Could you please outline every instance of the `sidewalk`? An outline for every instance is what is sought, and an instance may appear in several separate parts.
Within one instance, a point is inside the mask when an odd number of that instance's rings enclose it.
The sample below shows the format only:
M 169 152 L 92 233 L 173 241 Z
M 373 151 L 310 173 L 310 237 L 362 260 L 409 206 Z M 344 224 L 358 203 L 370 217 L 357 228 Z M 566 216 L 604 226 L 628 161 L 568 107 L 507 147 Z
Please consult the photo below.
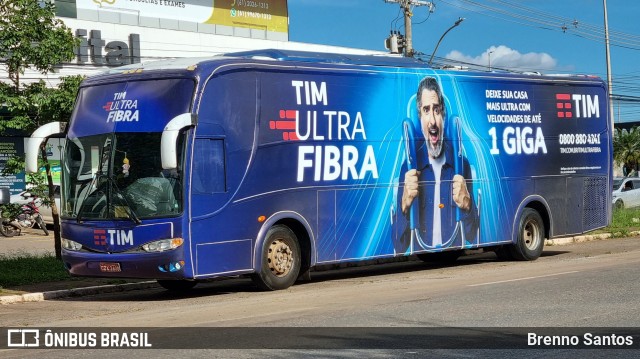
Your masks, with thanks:
M 155 281 L 109 279 L 97 278 L 79 278 L 75 277 L 63 281 L 39 283 L 8 288 L 0 288 L 5 291 L 0 293 L 0 304 L 5 304 L 46 300 L 59 298 L 83 296 L 104 293 L 112 293 L 151 288 L 160 288 Z M 7 238 L 0 235 L 0 255 L 37 254 L 54 253 L 54 241 L 53 230 L 50 230 L 50 235 L 46 237 L 40 229 L 29 229 L 24 231 L 21 236 Z M 612 238 L 611 233 L 586 235 L 558 238 L 546 241 L 544 246 L 556 246 Z M 631 236 L 640 235 L 640 232 L 630 232 Z

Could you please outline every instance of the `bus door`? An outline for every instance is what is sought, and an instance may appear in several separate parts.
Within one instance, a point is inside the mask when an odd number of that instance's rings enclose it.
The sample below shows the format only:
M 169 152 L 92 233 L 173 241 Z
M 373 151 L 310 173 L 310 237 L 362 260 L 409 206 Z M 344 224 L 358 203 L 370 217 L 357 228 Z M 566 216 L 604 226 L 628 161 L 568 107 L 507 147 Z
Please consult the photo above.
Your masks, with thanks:
M 191 173 L 191 248 L 196 276 L 237 272 L 250 270 L 252 265 L 253 240 L 239 218 L 233 218 L 232 201 L 240 188 L 250 165 L 249 161 L 253 150 L 254 132 L 256 123 L 256 76 L 249 72 L 238 72 L 220 75 L 208 80 L 199 103 L 198 120 L 193 147 Z

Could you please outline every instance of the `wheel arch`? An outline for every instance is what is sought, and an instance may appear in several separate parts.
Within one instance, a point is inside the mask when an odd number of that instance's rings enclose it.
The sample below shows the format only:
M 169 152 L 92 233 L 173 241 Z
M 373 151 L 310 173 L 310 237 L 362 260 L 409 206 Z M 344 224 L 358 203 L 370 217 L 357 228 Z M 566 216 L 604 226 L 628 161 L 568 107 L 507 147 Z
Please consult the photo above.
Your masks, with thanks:
M 316 250 L 313 232 L 309 223 L 303 216 L 296 212 L 284 211 L 275 213 L 266 219 L 259 231 L 254 245 L 253 262 L 253 268 L 257 271 L 262 265 L 262 252 L 267 233 L 270 228 L 276 225 L 284 225 L 293 231 L 297 238 L 301 253 L 301 273 L 307 270 L 315 264 L 315 257 Z
M 552 226 L 553 220 L 551 216 L 548 203 L 543 197 L 537 195 L 533 195 L 527 197 L 521 202 L 516 211 L 512 224 L 512 235 L 511 239 L 512 243 L 517 242 L 519 219 L 524 209 L 529 208 L 536 210 L 542 218 L 545 229 L 544 234 L 545 239 L 551 238 L 552 234 Z

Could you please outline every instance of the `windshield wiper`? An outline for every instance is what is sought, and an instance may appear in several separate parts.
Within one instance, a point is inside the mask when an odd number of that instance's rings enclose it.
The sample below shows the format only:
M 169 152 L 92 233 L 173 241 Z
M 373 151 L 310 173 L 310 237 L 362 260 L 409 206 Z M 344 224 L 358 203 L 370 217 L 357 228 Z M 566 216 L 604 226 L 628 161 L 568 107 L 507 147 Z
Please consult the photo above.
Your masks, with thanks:
M 128 218 L 132 220 L 135 224 L 140 224 L 142 223 L 138 216 L 133 209 L 130 202 L 128 201 L 126 197 L 118 187 L 114 178 L 110 176 L 103 174 L 98 173 L 91 182 L 87 191 L 84 196 L 77 214 L 76 222 L 79 223 L 81 222 L 81 217 L 84 212 L 85 204 L 86 199 L 92 194 L 98 190 L 89 193 L 91 188 L 94 184 L 98 182 L 100 178 L 105 177 L 107 181 L 105 182 L 110 188 L 114 192 L 107 191 L 107 197 L 111 194 L 119 199 L 123 200 L 126 207 L 126 211 Z M 109 207 L 109 202 L 112 202 L 113 198 L 107 198 L 107 203 L 107 207 Z M 108 213 L 110 216 L 110 209 Z M 115 212 L 114 217 L 115 219 Z
M 130 203 L 126 197 L 122 192 L 117 185 L 115 181 L 112 177 L 109 177 L 109 180 L 115 189 L 118 196 L 118 197 L 123 199 L 125 204 L 127 208 L 127 213 L 129 217 L 132 221 L 137 224 L 141 224 L 141 221 L 133 209 L 133 208 Z

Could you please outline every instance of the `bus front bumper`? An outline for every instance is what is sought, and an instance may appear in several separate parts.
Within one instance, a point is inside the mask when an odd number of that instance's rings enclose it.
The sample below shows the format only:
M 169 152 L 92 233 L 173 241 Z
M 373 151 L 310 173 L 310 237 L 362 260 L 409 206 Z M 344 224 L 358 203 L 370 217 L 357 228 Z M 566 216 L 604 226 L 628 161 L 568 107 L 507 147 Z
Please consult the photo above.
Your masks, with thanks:
M 185 269 L 185 260 L 183 248 L 155 253 L 142 252 L 128 253 L 100 253 L 81 251 L 62 250 L 62 257 L 64 265 L 71 275 L 89 277 L 135 278 L 142 279 L 189 279 Z

